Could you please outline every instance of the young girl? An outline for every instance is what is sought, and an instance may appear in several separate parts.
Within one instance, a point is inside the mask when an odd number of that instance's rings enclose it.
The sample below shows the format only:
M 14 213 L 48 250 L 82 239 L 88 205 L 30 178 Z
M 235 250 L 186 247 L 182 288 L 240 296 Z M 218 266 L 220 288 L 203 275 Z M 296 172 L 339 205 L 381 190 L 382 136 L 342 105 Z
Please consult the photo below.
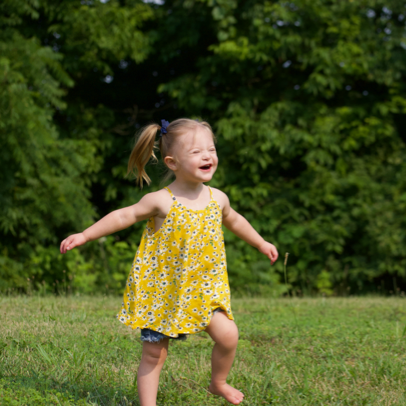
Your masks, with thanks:
M 156 134 L 160 130 L 158 145 L 165 164 L 175 176 L 175 180 L 166 188 L 146 195 L 136 204 L 112 212 L 81 233 L 70 236 L 61 243 L 61 253 L 128 227 L 137 222 L 148 219 L 126 286 L 119 321 L 133 329 L 140 328 L 143 345 L 142 357 L 138 372 L 137 382 L 141 406 L 156 406 L 156 402 L 160 372 L 167 356 L 169 339 L 186 339 L 188 334 L 194 334 L 205 330 L 215 342 L 212 354 L 212 375 L 209 391 L 236 405 L 243 401 L 244 394 L 227 384 L 226 379 L 233 363 L 238 341 L 238 332 L 231 310 L 222 225 L 264 254 L 274 263 L 279 255 L 275 246 L 265 241 L 244 218 L 231 208 L 228 197 L 222 191 L 203 185 L 212 179 L 218 164 L 214 135 L 209 124 L 188 119 L 178 119 L 170 124 L 162 119 L 162 126 L 151 124 L 143 130 L 131 154 L 128 168 L 130 172 L 136 169 L 137 181 L 142 185 L 143 181 L 151 182 L 144 168 L 152 156 L 155 160 L 154 149 Z

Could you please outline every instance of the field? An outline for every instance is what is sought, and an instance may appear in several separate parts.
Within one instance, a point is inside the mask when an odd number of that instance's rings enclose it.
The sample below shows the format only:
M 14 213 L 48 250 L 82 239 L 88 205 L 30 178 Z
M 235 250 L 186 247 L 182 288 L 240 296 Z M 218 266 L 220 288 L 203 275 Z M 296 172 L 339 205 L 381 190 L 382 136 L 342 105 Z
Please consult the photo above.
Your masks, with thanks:
M 405 383 L 406 379 L 406 301 L 402 298 L 373 298 L 263 299 L 235 299 L 232 304 L 240 334 L 239 348 L 229 381 L 246 394 L 243 404 L 250 406 L 263 405 L 406 405 Z M 137 405 L 136 373 L 141 353 L 141 345 L 138 332 L 132 332 L 114 318 L 121 304 L 120 298 L 104 297 L 1 297 L 0 362 L 0 405 Z M 210 355 L 212 343 L 206 332 L 191 337 L 185 342 L 171 342 L 169 355 L 161 377 L 158 406 L 225 405 L 225 401 L 206 392 L 210 376 Z

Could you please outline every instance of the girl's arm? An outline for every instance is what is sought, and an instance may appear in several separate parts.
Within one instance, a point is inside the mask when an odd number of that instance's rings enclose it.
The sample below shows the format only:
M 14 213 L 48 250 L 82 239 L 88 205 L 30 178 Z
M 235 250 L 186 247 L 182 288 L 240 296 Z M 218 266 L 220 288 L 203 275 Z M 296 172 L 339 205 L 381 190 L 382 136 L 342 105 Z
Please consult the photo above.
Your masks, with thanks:
M 85 243 L 127 228 L 135 223 L 157 215 L 162 211 L 159 202 L 155 195 L 160 192 L 156 192 L 145 195 L 137 204 L 113 211 L 85 230 L 82 233 L 74 234 L 63 240 L 60 246 L 60 252 L 63 254 L 72 249 Z
M 227 229 L 231 231 L 237 236 L 256 248 L 262 253 L 268 256 L 272 264 L 278 259 L 278 251 L 274 245 L 264 240 L 244 217 L 231 208 L 229 200 L 227 196 L 224 194 L 223 201 L 224 204 L 223 209 L 223 223 Z

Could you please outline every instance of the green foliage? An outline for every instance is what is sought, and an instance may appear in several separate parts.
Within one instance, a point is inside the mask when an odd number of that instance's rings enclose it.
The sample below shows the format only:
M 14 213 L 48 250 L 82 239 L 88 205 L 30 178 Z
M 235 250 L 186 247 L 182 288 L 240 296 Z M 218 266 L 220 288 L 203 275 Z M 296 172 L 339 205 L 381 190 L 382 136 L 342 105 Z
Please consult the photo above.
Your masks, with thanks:
M 325 269 L 331 274 L 334 287 L 349 284 L 355 289 L 368 290 L 375 279 L 390 274 L 405 278 L 406 258 L 402 252 L 405 239 L 404 192 L 406 173 L 406 152 L 403 125 L 406 103 L 404 96 L 405 54 L 403 4 L 396 1 L 382 2 L 315 1 L 299 0 L 293 3 L 245 1 L 244 5 L 232 1 L 206 2 L 217 25 L 217 39 L 208 48 L 213 52 L 199 57 L 194 71 L 161 86 L 159 90 L 168 92 L 188 114 L 202 115 L 214 122 L 219 141 L 221 164 L 216 185 L 228 192 L 235 207 L 249 219 L 265 238 L 275 242 L 282 253 L 289 250 L 292 261 L 289 272 L 289 281 L 302 290 L 309 291 L 317 287 L 317 276 Z M 252 264 L 259 260 L 259 254 L 252 253 Z M 280 260 L 276 267 L 281 274 L 283 265 Z M 240 253 L 252 251 L 241 246 Z
M 62 280 L 78 291 L 119 291 L 132 263 L 118 258 L 133 256 L 143 225 L 137 225 L 100 244 L 96 242 L 62 258 L 58 255 L 58 243 L 70 233 L 80 231 L 111 210 L 135 203 L 145 193 L 158 188 L 163 166 L 151 167 L 153 187 L 142 192 L 124 178 L 134 130 L 153 120 L 171 120 L 182 116 L 201 117 L 212 123 L 218 139 L 219 169 L 211 184 L 227 192 L 234 207 L 247 218 L 264 237 L 277 245 L 281 255 L 289 251 L 288 278 L 292 290 L 314 293 L 327 289 L 338 293 L 374 291 L 378 282 L 385 291 L 403 287 L 406 268 L 405 244 L 406 174 L 405 123 L 405 7 L 400 1 L 300 0 L 295 1 L 167 0 L 162 6 L 135 0 L 85 1 L 5 0 L 0 5 L 0 161 L 2 176 L 0 186 L 0 289 L 15 288 L 27 290 L 27 277 L 38 288 L 58 291 Z M 226 232 L 230 281 L 235 292 L 278 295 L 284 292 L 282 260 L 271 268 L 257 251 Z M 331 285 L 320 288 L 323 272 L 328 273 Z
M 331 296 L 333 292 L 332 288 L 331 277 L 329 273 L 325 270 L 323 270 L 317 277 L 316 282 L 316 286 L 319 292 L 327 296 Z
M 111 71 L 107 61 L 128 56 L 140 61 L 148 51 L 147 40 L 136 28 L 143 20 L 151 17 L 150 7 L 140 4 L 123 9 L 113 0 L 108 6 L 90 7 L 71 2 L 56 3 L 19 1 L 1 3 L 0 64 L 0 160 L 3 174 L 0 186 L 0 226 L 3 237 L 0 243 L 1 258 L 0 289 L 15 287 L 26 289 L 28 277 L 53 285 L 65 277 L 62 272 L 75 260 L 62 261 L 57 252 L 60 238 L 68 230 L 85 227 L 94 221 L 96 209 L 90 200 L 92 185 L 104 162 L 103 152 L 109 147 L 109 140 L 100 136 L 112 122 L 112 113 L 102 105 L 88 106 L 81 100 L 70 100 L 66 95 L 85 67 L 98 68 L 107 73 Z M 59 50 L 61 45 L 46 46 L 50 36 L 57 40 L 64 35 L 68 38 L 63 45 L 66 50 L 63 55 Z M 40 16 L 51 23 L 45 32 L 34 23 Z M 70 122 L 75 114 L 74 129 L 66 125 L 62 130 L 63 121 Z M 92 270 L 91 258 L 81 259 L 80 263 L 87 263 L 87 268 Z M 78 280 L 78 287 L 86 284 L 82 275 Z M 101 53 L 94 51 L 97 42 Z M 111 27 L 108 23 L 111 19 L 116 25 Z M 23 24 L 28 19 L 30 25 Z

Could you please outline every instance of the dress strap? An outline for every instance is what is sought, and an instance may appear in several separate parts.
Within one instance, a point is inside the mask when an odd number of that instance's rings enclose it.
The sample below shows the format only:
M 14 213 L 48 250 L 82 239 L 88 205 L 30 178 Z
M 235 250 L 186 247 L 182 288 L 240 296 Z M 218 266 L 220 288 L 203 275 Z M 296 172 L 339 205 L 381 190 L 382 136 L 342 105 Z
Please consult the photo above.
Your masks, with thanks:
M 210 186 L 208 186 L 210 192 L 211 200 L 213 200 L 213 195 L 212 190 Z
M 170 194 L 173 200 L 176 201 L 176 197 L 174 196 L 172 192 L 168 187 L 164 187 L 164 189 L 166 189 Z
M 164 189 L 165 189 L 169 192 L 171 196 L 174 201 L 177 201 L 176 197 L 174 196 L 172 192 L 168 187 L 164 187 Z M 213 194 L 212 190 L 210 186 L 208 186 L 210 192 L 211 200 L 211 201 L 214 200 L 213 195 Z

